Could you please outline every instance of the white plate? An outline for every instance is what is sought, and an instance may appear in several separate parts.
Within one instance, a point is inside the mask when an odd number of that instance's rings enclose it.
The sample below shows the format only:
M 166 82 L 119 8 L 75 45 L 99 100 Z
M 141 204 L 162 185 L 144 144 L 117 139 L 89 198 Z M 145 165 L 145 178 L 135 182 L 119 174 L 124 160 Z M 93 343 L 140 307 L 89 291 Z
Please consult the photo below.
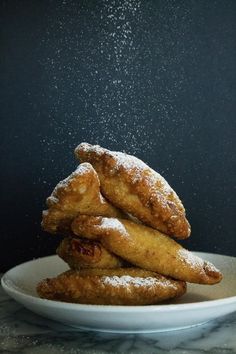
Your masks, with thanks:
M 13 268 L 3 275 L 1 283 L 4 289 L 9 295 L 27 308 L 40 315 L 79 328 L 99 331 L 132 333 L 145 332 L 151 332 L 173 330 L 184 328 L 201 324 L 232 312 L 236 310 L 236 258 L 227 256 L 203 253 L 195 253 L 202 258 L 210 261 L 222 271 L 224 276 L 223 281 L 219 284 L 213 286 L 189 284 L 187 293 L 181 298 L 170 304 L 155 305 L 147 306 L 118 306 L 90 305 L 67 303 L 42 299 L 39 298 L 35 289 L 37 283 L 41 280 L 48 277 L 53 277 L 69 268 L 58 256 L 52 256 L 41 258 L 24 263 Z

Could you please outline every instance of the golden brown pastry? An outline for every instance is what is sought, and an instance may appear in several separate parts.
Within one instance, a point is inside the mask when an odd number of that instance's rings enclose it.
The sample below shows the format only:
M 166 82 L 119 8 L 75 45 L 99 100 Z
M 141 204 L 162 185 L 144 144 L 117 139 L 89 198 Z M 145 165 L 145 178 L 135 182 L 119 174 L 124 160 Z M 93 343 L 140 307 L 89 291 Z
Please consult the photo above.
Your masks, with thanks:
M 95 146 L 85 143 L 81 143 L 75 150 L 76 157 L 82 162 L 88 162 L 92 164 L 96 171 L 100 180 L 102 193 L 115 206 L 136 217 L 144 223 L 169 235 L 178 238 L 187 238 L 190 234 L 190 226 L 185 215 L 185 210 L 178 196 L 162 176 L 149 167 L 143 162 L 136 157 L 120 152 L 113 152 L 96 145 Z
M 177 279 L 189 282 L 204 284 L 212 284 L 217 283 L 221 280 L 222 276 L 219 270 L 215 268 L 212 264 L 203 260 L 184 248 L 171 238 L 152 228 L 139 224 L 137 224 L 129 220 L 101 217 L 79 215 L 72 223 L 72 229 L 74 233 L 90 239 L 99 240 L 105 248 L 134 265 L 146 269 Z
M 90 240 L 81 238 L 67 237 L 61 241 L 56 251 L 59 256 L 69 265 L 71 269 L 90 268 L 104 268 L 108 269 L 113 268 L 117 268 L 127 266 L 127 262 L 126 262 L 119 257 L 111 253 L 104 248 L 99 241 Z
M 100 183 L 96 172 L 89 163 L 81 163 L 78 167 L 70 176 L 57 184 L 51 195 L 46 201 L 48 208 L 48 210 L 43 211 L 42 222 L 42 226 L 44 230 L 50 233 L 60 233 L 64 235 L 71 235 L 70 225 L 74 217 L 79 214 L 94 215 L 99 215 L 117 217 L 125 216 L 122 212 L 110 204 L 100 193 Z
M 37 291 L 40 297 L 48 299 L 69 302 L 85 304 L 120 305 L 145 305 L 156 304 L 163 301 L 181 296 L 186 292 L 186 283 L 181 281 L 177 281 L 157 274 L 152 272 L 136 268 L 120 268 L 116 269 L 90 269 L 77 271 L 71 270 L 61 274 L 55 278 L 47 279 L 40 282 L 37 287 Z

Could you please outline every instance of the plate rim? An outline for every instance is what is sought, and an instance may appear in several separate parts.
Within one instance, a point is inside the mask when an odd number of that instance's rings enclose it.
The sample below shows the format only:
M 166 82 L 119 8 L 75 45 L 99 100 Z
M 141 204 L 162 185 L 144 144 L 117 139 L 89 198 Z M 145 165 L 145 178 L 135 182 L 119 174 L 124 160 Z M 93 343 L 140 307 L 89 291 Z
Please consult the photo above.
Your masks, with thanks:
M 78 310 L 82 311 L 111 312 L 121 312 L 122 310 L 126 312 L 134 312 L 138 313 L 147 312 L 147 310 L 158 312 L 170 312 L 186 310 L 195 310 L 199 308 L 213 308 L 216 306 L 225 305 L 229 305 L 236 302 L 236 295 L 223 298 L 219 299 L 207 300 L 196 302 L 191 302 L 179 304 L 169 304 L 145 305 L 134 305 L 130 306 L 124 305 L 99 305 L 87 304 L 71 303 L 60 301 L 53 300 L 43 299 L 38 296 L 31 295 L 17 289 L 9 284 L 9 282 L 14 282 L 9 278 L 10 273 L 23 266 L 26 266 L 28 263 L 37 262 L 41 260 L 57 257 L 59 256 L 55 255 L 44 256 L 46 257 L 40 257 L 24 262 L 13 267 L 4 273 L 1 279 L 1 284 L 4 290 L 9 294 L 9 293 L 13 294 L 14 293 L 19 296 L 27 298 L 32 302 L 40 304 L 50 305 L 50 307 L 68 309 Z M 218 256 L 225 257 L 236 260 L 236 257 L 215 253 L 192 251 L 194 253 L 200 255 Z

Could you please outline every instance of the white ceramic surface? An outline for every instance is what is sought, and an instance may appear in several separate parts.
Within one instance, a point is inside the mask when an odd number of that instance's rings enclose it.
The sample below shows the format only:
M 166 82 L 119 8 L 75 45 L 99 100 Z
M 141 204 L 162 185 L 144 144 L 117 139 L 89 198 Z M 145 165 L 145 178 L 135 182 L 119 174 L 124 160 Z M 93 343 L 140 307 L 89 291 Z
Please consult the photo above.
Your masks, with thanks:
M 155 305 L 149 306 L 117 306 L 87 305 L 73 304 L 48 300 L 40 299 L 37 294 L 35 288 L 37 283 L 44 278 L 55 276 L 68 268 L 66 264 L 57 256 L 52 256 L 36 259 L 17 266 L 8 271 L 2 278 L 1 282 L 4 289 L 10 296 L 27 308 L 40 315 L 63 323 L 69 325 L 91 330 L 113 332 L 122 332 L 129 333 L 162 331 L 179 329 L 198 325 L 230 313 L 236 311 L 236 258 L 232 257 L 205 253 L 195 253 L 200 257 L 210 261 L 222 271 L 224 276 L 223 281 L 219 284 L 212 286 L 192 284 L 188 284 L 188 290 L 186 295 L 170 304 Z

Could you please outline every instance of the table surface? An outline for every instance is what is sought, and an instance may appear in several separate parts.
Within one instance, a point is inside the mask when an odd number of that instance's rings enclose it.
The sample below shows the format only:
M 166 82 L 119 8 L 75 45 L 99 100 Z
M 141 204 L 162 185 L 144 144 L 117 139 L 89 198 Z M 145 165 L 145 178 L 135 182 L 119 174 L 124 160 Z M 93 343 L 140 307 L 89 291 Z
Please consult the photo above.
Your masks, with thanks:
M 74 354 L 79 353 L 95 354 L 110 353 L 114 354 L 119 353 L 143 353 L 147 354 L 154 353 L 184 353 L 192 354 L 209 353 L 213 354 L 236 353 L 236 311 L 232 314 L 200 326 L 178 331 L 144 334 L 117 334 L 81 331 L 41 317 L 31 312 L 10 298 L 3 290 L 0 285 L 0 353 L 8 354 L 9 353 L 43 354 L 47 352 L 51 354 L 58 353 L 69 353 Z

